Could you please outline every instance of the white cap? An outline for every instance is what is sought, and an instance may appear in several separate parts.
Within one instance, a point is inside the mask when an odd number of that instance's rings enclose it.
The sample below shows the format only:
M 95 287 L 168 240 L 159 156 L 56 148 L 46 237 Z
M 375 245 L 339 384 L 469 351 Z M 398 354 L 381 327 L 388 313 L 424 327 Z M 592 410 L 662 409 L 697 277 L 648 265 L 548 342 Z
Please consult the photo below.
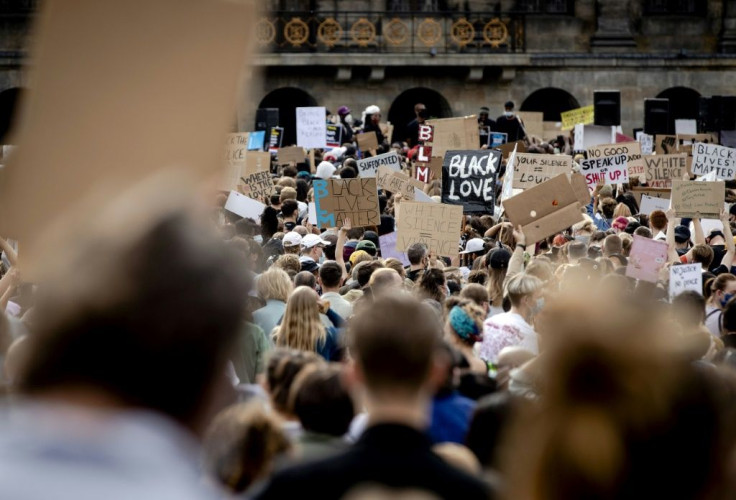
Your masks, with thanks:
M 375 105 L 370 105 L 372 106 L 368 106 L 365 110 L 365 112 L 367 115 L 371 115 L 375 114 L 380 113 L 380 109 L 379 107 Z
M 331 244 L 329 241 L 323 240 L 320 236 L 313 234 L 308 234 L 302 238 L 301 242 L 302 248 L 311 248 L 317 245 L 321 244 L 327 246 Z
M 336 170 L 336 168 L 333 164 L 328 161 L 322 161 L 317 167 L 315 177 L 326 180 L 332 177 Z
M 480 238 L 473 238 L 467 242 L 466 246 L 465 251 L 459 253 L 462 254 L 467 254 L 472 253 L 479 252 L 484 250 L 484 240 Z
M 292 247 L 293 246 L 300 245 L 302 241 L 302 238 L 300 234 L 294 231 L 292 231 L 285 234 L 283 238 L 282 242 L 284 246 Z

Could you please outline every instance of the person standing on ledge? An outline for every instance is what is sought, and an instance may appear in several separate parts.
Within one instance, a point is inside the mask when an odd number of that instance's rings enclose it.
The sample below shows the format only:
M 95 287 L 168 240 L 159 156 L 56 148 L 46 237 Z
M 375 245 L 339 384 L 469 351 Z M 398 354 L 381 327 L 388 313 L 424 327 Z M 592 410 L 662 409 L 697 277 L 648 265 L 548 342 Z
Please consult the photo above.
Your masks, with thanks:
M 507 133 L 507 142 L 512 142 L 525 139 L 526 132 L 521 122 L 520 118 L 515 115 L 513 111 L 514 107 L 514 103 L 511 101 L 507 101 L 504 106 L 505 111 L 503 115 L 499 116 L 496 121 L 496 126 L 494 130 L 496 132 Z

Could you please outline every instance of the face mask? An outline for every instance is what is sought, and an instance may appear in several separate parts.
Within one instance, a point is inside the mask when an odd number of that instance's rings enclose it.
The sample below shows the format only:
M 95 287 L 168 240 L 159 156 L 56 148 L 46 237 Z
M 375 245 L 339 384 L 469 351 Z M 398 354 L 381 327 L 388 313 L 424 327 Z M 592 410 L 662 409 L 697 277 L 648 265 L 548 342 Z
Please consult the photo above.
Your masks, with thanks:
M 588 235 L 577 235 L 579 236 L 575 236 L 575 240 L 578 241 L 585 243 L 587 245 L 588 245 L 590 240 L 590 236 Z
M 556 147 L 554 149 L 554 154 L 560 154 L 560 148 Z
M 349 114 L 344 117 L 344 121 L 350 125 L 352 125 L 354 120 L 353 116 L 350 114 Z
M 445 286 L 445 293 L 446 297 L 450 297 L 451 293 L 451 292 L 448 286 L 446 284 Z
M 544 305 L 544 299 L 545 298 L 542 297 L 538 298 L 535 304 L 532 308 L 531 312 L 533 316 L 538 314 L 542 309 Z
M 725 307 L 729 300 L 734 297 L 734 294 L 732 293 L 728 293 L 730 294 L 725 294 L 723 295 L 721 300 L 720 303 L 722 307 Z
M 320 266 L 324 263 L 325 259 L 325 257 L 324 253 L 320 256 L 319 260 L 319 264 Z
M 505 111 L 504 114 L 504 116 L 508 117 L 512 117 L 513 116 L 513 112 L 509 111 Z
M 263 240 L 263 239 L 262 235 L 255 235 L 253 239 L 255 239 L 253 240 L 259 244 L 262 244 Z

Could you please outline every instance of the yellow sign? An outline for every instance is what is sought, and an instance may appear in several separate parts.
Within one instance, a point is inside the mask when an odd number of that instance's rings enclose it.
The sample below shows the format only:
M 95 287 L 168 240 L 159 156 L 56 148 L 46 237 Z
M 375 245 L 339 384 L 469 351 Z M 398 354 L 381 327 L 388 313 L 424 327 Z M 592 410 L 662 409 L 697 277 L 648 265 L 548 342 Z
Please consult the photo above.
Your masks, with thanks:
M 562 125 L 561 130 L 572 130 L 576 124 L 581 124 L 586 125 L 593 124 L 594 120 L 594 105 L 586 106 L 561 113 Z

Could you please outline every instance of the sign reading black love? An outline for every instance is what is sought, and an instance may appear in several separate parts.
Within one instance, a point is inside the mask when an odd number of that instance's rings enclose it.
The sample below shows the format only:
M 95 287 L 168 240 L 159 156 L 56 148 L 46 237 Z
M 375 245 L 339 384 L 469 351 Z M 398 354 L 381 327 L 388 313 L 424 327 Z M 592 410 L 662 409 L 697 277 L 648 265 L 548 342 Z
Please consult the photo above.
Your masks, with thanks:
M 462 205 L 465 213 L 493 213 L 495 202 L 495 186 L 502 155 L 499 150 L 469 150 L 447 151 L 442 164 L 442 202 L 447 204 Z

